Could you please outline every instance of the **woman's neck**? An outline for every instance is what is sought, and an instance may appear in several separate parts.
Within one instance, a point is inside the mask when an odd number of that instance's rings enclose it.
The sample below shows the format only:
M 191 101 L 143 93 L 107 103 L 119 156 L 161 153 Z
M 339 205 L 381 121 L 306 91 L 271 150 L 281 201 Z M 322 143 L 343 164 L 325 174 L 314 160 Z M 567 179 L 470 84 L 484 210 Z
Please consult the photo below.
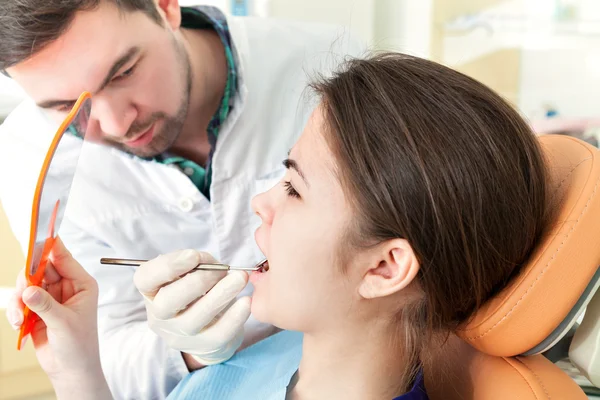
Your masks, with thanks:
M 383 326 L 369 325 L 367 329 L 363 326 L 348 326 L 343 329 L 336 329 L 335 333 L 325 332 L 304 335 L 302 357 L 295 386 L 291 389 L 289 398 L 295 400 L 323 398 L 364 399 L 391 399 L 404 393 L 410 389 L 409 375 L 413 368 L 411 358 L 403 348 L 405 341 L 400 337 L 396 327 L 396 332 Z

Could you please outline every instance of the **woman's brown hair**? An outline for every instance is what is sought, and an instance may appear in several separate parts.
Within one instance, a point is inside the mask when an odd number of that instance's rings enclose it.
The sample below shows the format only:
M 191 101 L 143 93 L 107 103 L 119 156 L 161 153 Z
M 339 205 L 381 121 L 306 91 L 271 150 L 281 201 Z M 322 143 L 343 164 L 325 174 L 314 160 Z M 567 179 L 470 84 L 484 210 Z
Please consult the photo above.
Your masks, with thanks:
M 544 161 L 535 136 L 518 112 L 492 90 L 470 77 L 434 62 L 398 53 L 385 53 L 366 59 L 351 60 L 342 71 L 313 85 L 322 101 L 327 141 L 336 159 L 342 185 L 357 215 L 355 226 L 350 229 L 350 244 L 359 248 L 394 238 L 406 238 L 421 264 L 417 282 L 423 293 L 421 300 L 402 312 L 403 329 L 414 333 L 404 335 L 416 347 L 425 330 L 429 333 L 452 330 L 469 318 L 477 308 L 501 289 L 528 258 L 544 230 L 547 221 L 546 174 Z

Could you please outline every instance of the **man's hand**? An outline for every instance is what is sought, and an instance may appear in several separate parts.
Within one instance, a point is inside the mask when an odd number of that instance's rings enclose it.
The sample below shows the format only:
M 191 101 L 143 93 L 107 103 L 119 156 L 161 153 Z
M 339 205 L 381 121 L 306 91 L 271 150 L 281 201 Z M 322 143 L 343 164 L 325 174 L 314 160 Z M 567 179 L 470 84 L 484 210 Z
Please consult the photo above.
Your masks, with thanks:
M 145 263 L 138 268 L 134 277 L 135 286 L 145 298 L 149 326 L 153 331 L 164 339 L 169 346 L 182 352 L 190 371 L 205 365 L 216 364 L 226 361 L 232 356 L 242 343 L 245 323 L 250 315 L 250 297 L 236 298 L 247 284 L 248 276 L 245 272 L 235 271 L 228 273 L 224 271 L 192 271 L 199 263 L 217 263 L 215 259 L 207 253 L 201 253 L 194 250 L 183 250 L 158 257 Z

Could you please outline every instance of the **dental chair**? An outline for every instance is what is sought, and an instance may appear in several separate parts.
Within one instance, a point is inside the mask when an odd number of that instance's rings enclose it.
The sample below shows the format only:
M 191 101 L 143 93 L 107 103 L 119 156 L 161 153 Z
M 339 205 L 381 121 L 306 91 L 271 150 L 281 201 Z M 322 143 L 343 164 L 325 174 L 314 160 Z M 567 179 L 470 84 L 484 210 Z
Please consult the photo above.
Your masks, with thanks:
M 556 212 L 551 231 L 539 243 L 530 260 L 508 286 L 476 312 L 474 318 L 455 332 L 450 338 L 429 354 L 429 361 L 425 361 L 425 383 L 431 400 L 504 400 L 510 399 L 537 400 L 571 400 L 588 399 L 582 389 L 564 372 L 542 354 L 551 348 L 573 328 L 578 327 L 569 346 L 569 359 L 595 387 L 600 387 L 600 290 L 600 225 L 600 150 L 586 143 L 568 136 L 548 135 L 539 137 L 549 166 L 551 199 Z M 584 311 L 584 316 L 580 326 L 575 324 Z

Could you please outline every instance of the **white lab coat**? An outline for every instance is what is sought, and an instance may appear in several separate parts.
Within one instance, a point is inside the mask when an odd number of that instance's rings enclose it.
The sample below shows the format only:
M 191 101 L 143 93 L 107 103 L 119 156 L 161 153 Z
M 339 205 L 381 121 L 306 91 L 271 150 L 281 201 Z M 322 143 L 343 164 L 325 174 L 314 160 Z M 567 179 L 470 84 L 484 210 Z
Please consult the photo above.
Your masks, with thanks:
M 254 241 L 254 231 L 260 223 L 250 208 L 251 198 L 275 185 L 283 175 L 281 164 L 300 133 L 314 104 L 304 87 L 318 71 L 326 74 L 347 54 L 362 55 L 364 50 L 343 28 L 229 17 L 229 24 L 241 79 L 237 98 L 232 113 L 221 128 L 213 161 L 213 175 L 210 202 L 200 193 L 187 176 L 175 167 L 144 161 L 104 146 L 84 142 L 64 221 L 59 232 L 67 247 L 99 283 L 99 333 L 102 365 L 114 397 L 118 399 L 163 399 L 188 372 L 179 352 L 171 349 L 147 327 L 144 303 L 132 282 L 133 270 L 129 268 L 105 266 L 99 263 L 100 257 L 149 258 L 183 248 L 193 248 L 211 253 L 222 262 L 238 265 L 251 265 L 262 256 Z M 56 128 L 28 99 L 14 111 L 0 128 L 0 199 L 23 251 L 27 249 L 33 192 L 44 155 Z M 257 322 L 251 317 L 246 326 L 248 336 L 260 337 L 270 328 Z M 70 136 L 63 139 L 70 141 L 66 158 L 75 157 L 82 142 Z M 244 294 L 252 290 L 250 284 Z

